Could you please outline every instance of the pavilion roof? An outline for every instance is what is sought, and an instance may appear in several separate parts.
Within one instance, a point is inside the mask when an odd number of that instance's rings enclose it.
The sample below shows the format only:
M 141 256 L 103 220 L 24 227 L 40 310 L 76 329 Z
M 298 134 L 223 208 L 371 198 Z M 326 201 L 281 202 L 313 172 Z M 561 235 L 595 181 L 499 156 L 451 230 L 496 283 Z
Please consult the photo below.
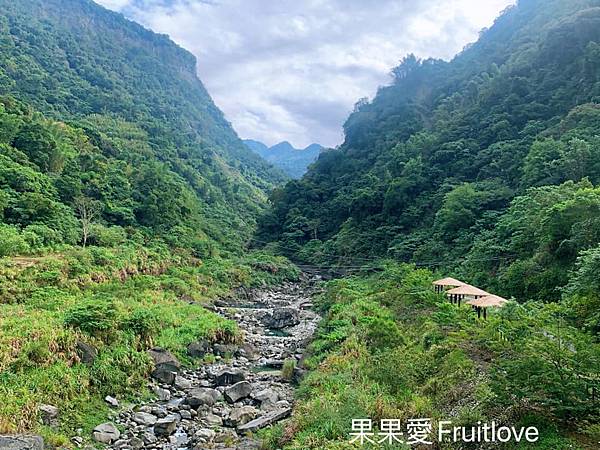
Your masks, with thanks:
M 471 285 L 466 284 L 447 291 L 446 294 L 466 295 L 481 296 L 490 296 L 491 294 L 483 290 Z
M 469 301 L 465 303 L 474 306 L 486 308 L 489 307 L 502 307 L 509 301 L 499 296 L 494 295 L 490 295 Z
M 433 285 L 442 286 L 450 286 L 457 287 L 462 286 L 467 284 L 459 280 L 449 277 L 448 277 L 433 282 Z

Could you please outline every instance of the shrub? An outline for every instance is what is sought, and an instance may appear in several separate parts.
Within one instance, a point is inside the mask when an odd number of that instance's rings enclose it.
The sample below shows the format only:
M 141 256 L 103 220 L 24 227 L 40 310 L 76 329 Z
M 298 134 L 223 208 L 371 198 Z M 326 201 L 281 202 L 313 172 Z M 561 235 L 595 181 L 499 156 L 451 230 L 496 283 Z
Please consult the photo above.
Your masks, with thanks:
M 103 247 L 114 247 L 124 243 L 127 239 L 127 234 L 124 228 L 117 226 L 108 227 L 98 224 L 94 224 L 91 230 L 90 243 Z
M 69 309 L 65 314 L 65 325 L 78 329 L 90 335 L 106 340 L 115 328 L 117 321 L 117 311 L 114 305 L 111 301 L 99 299 L 90 299 Z
M 133 311 L 129 317 L 123 323 L 122 327 L 125 331 L 129 331 L 139 337 L 142 342 L 148 345 L 152 345 L 152 336 L 157 333 L 159 329 L 160 321 L 157 313 L 153 310 L 140 308 Z
M 289 381 L 293 379 L 295 368 L 296 370 L 296 360 L 290 359 L 289 359 L 284 362 L 282 369 L 282 376 L 284 379 Z
M 0 257 L 17 255 L 27 253 L 30 249 L 28 244 L 16 227 L 4 224 L 0 224 Z

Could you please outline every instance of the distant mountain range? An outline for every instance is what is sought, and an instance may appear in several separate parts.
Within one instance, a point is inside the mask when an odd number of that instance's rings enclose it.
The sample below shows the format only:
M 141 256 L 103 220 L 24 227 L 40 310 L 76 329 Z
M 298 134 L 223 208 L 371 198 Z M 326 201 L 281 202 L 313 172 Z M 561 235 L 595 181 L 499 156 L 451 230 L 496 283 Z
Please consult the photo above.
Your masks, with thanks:
M 312 144 L 303 149 L 295 149 L 289 142 L 285 141 L 270 147 L 261 142 L 253 140 L 243 140 L 246 146 L 266 160 L 282 170 L 292 178 L 300 178 L 307 170 L 309 165 L 316 161 L 323 147 L 318 144 Z

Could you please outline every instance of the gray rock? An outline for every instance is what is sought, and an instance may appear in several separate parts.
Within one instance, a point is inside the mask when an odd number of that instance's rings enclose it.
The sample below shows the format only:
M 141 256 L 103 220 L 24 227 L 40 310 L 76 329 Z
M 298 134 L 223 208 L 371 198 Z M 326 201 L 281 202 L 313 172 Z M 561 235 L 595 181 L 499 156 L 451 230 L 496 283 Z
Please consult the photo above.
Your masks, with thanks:
M 268 328 L 275 329 L 281 329 L 289 327 L 294 326 L 300 323 L 297 310 L 290 308 L 280 308 L 276 309 L 270 314 L 264 315 L 261 321 L 263 325 Z
M 221 399 L 221 394 L 214 389 L 208 388 L 195 388 L 190 390 L 186 398 L 186 404 L 193 408 L 197 408 L 203 405 L 211 406 Z
M 192 343 L 188 345 L 187 350 L 188 355 L 194 358 L 203 358 L 206 354 L 210 352 L 210 344 L 204 340 L 200 340 Z
M 119 403 L 117 399 L 111 396 L 106 396 L 105 398 L 105 402 L 112 407 L 117 408 L 119 407 Z
M 42 437 L 34 435 L 12 435 L 10 436 L 0 435 L 0 449 L 5 450 L 44 450 L 44 442 Z
M 98 442 L 106 444 L 109 444 L 116 441 L 120 438 L 120 432 L 113 423 L 108 422 L 99 425 L 93 429 L 93 438 Z
M 205 423 L 210 426 L 214 427 L 218 426 L 222 426 L 223 422 L 223 420 L 218 416 L 214 414 L 210 413 L 208 413 L 204 418 Z
M 167 350 L 159 347 L 156 347 L 148 350 L 149 357 L 150 356 L 154 362 L 155 366 L 163 364 L 168 364 L 173 366 L 179 369 L 181 365 L 177 358 Z
M 175 381 L 177 373 L 180 369 L 178 367 L 169 363 L 163 363 L 156 365 L 154 370 L 152 371 L 151 376 L 162 383 L 172 385 Z
M 247 423 L 239 426 L 237 428 L 239 432 L 253 432 L 273 424 L 280 420 L 288 417 L 291 415 L 292 409 L 290 408 L 284 408 L 275 410 L 264 415 Z
M 155 424 L 158 420 L 157 417 L 149 413 L 143 412 L 136 412 L 133 416 L 133 421 L 141 425 L 147 426 L 151 426 Z
M 195 432 L 194 436 L 198 439 L 204 442 L 208 442 L 212 441 L 215 437 L 216 435 L 215 431 L 212 430 L 207 428 L 203 428 Z
M 160 419 L 155 423 L 154 428 L 154 435 L 163 437 L 170 436 L 174 432 L 177 426 L 177 416 L 171 414 L 170 416 Z
M 252 396 L 256 399 L 256 400 L 262 403 L 269 403 L 274 404 L 279 400 L 279 396 L 278 393 L 271 389 L 267 388 L 262 390 Z
M 231 385 L 245 380 L 245 374 L 241 370 L 237 369 L 225 369 L 217 374 L 215 378 L 215 382 L 217 386 L 222 386 Z
M 241 381 L 225 389 L 224 396 L 227 401 L 231 403 L 234 403 L 249 396 L 252 391 L 252 385 L 247 381 Z
M 228 425 L 233 426 L 243 425 L 251 421 L 258 413 L 255 407 L 249 406 L 243 406 L 238 408 L 234 408 L 231 412 L 226 422 Z
M 59 410 L 56 406 L 46 404 L 42 404 L 39 408 L 39 413 L 43 424 L 49 426 L 54 426 L 58 425 L 58 420 Z
M 213 353 L 220 356 L 233 355 L 237 352 L 238 348 L 238 346 L 237 345 L 229 344 L 215 344 L 213 347 Z
M 175 387 L 181 390 L 188 390 L 192 388 L 192 382 L 189 380 L 181 376 L 177 375 L 174 382 Z
M 130 439 L 129 443 L 130 447 L 134 450 L 140 450 L 144 448 L 144 442 L 142 439 L 135 437 L 134 437 Z
M 259 351 L 252 344 L 248 343 L 243 343 L 239 348 L 237 352 L 236 351 L 237 356 L 241 356 L 246 358 L 251 361 L 257 360 L 260 356 Z
M 160 401 L 169 401 L 171 397 L 171 394 L 169 390 L 161 388 L 157 386 L 155 387 L 154 388 L 154 392 Z
M 93 346 L 89 344 L 82 341 L 76 341 L 76 351 L 78 356 L 82 363 L 89 365 L 93 364 L 98 354 L 98 350 Z

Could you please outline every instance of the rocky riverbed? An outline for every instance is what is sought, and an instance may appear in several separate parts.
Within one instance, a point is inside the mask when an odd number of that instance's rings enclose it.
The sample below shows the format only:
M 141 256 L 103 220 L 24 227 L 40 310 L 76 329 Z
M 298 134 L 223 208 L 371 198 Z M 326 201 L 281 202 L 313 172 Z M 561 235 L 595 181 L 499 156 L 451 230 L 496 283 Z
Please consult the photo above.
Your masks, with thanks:
M 108 444 L 109 449 L 168 449 L 172 450 L 233 449 L 258 449 L 261 443 L 248 435 L 288 417 L 292 411 L 294 400 L 294 383 L 303 376 L 302 363 L 303 353 L 320 319 L 312 309 L 311 299 L 318 287 L 318 279 L 305 277 L 300 282 L 284 284 L 276 288 L 247 292 L 242 290 L 234 297 L 216 302 L 215 311 L 237 322 L 244 335 L 243 344 L 211 344 L 202 341 L 189 344 L 188 353 L 192 356 L 214 359 L 214 363 L 204 364 L 195 369 L 183 369 L 175 357 L 165 350 L 158 348 L 149 351 L 156 365 L 149 386 L 154 395 L 151 401 L 122 408 L 114 399 L 106 398 L 115 408 L 115 416 L 112 422 L 99 425 L 94 432 L 94 440 Z

